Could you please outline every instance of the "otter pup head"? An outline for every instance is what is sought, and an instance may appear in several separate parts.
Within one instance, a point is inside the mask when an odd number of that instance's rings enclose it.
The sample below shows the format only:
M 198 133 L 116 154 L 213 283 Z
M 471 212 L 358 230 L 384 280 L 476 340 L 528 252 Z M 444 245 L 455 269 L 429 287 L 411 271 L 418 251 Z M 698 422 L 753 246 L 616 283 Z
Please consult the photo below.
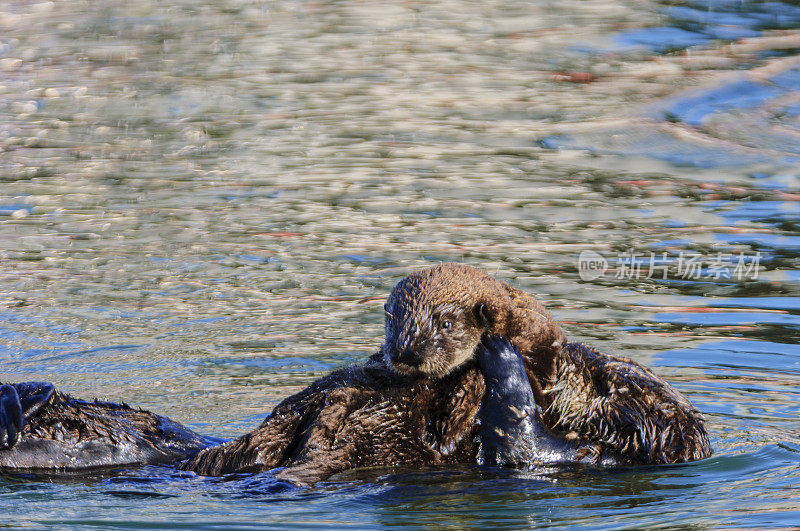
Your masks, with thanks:
M 385 363 L 397 372 L 416 376 L 443 377 L 473 357 L 484 332 L 504 335 L 518 346 L 522 352 L 532 354 L 540 349 L 555 352 L 566 342 L 565 336 L 548 312 L 531 296 L 491 277 L 479 270 L 463 264 L 448 263 L 421 270 L 411 274 L 396 285 L 385 305 L 385 340 L 382 350 Z

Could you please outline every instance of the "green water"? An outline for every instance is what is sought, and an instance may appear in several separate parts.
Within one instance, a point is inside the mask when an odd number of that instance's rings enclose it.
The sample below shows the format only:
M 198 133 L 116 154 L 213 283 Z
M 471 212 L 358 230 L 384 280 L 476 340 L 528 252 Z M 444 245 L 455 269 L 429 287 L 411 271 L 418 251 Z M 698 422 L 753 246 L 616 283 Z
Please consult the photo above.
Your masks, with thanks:
M 48 380 L 76 396 L 123 400 L 167 415 L 211 436 L 234 437 L 256 426 L 278 401 L 334 368 L 369 356 L 382 342 L 382 302 L 396 281 L 415 268 L 443 261 L 464 261 L 542 297 L 572 338 L 647 364 L 685 394 L 707 417 L 715 455 L 688 465 L 600 471 L 459 469 L 362 471 L 306 490 L 287 490 L 265 475 L 207 480 L 156 466 L 77 477 L 0 477 L 4 524 L 42 528 L 251 528 L 501 527 L 788 526 L 800 523 L 800 348 L 797 344 L 800 319 L 800 69 L 796 60 L 800 7 L 790 3 L 704 1 L 681 4 L 615 1 L 505 2 L 115 2 L 6 2 L 0 11 L 0 381 Z M 582 281 L 577 256 L 588 249 L 603 255 L 610 266 L 603 276 Z M 737 257 L 760 260 L 749 276 L 715 275 L 712 267 L 731 273 Z M 698 270 L 679 270 L 695 254 L 704 265 Z M 668 274 L 648 274 L 652 255 Z

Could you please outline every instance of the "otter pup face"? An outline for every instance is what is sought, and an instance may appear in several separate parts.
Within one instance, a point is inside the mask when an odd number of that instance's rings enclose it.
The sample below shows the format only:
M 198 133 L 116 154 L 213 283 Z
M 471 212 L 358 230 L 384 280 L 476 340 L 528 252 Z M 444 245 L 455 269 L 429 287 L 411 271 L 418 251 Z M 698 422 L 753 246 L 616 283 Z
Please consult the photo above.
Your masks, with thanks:
M 421 376 L 442 377 L 472 357 L 479 343 L 484 329 L 470 312 L 451 303 L 422 307 L 409 307 L 400 300 L 390 301 L 385 306 L 386 313 L 384 354 L 386 363 L 397 372 Z
M 442 377 L 475 356 L 482 334 L 487 331 L 508 338 L 518 347 L 533 368 L 551 363 L 554 355 L 567 340 L 558 324 L 534 297 L 497 280 L 478 269 L 463 264 L 447 263 L 415 272 L 399 282 L 393 290 L 385 306 L 385 340 L 382 350 L 385 364 L 397 372 L 419 376 Z
M 476 269 L 448 264 L 448 269 L 438 266 L 409 275 L 394 288 L 385 306 L 385 342 L 382 348 L 386 364 L 397 372 L 419 376 L 442 377 L 473 357 L 486 326 L 486 320 L 483 315 L 484 305 L 475 300 L 475 291 L 472 286 Z

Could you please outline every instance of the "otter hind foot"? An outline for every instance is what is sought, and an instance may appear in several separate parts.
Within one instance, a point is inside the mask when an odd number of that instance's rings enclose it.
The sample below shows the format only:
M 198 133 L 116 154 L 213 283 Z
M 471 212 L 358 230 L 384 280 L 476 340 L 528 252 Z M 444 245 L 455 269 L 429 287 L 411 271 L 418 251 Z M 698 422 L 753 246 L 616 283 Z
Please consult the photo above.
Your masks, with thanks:
M 520 351 L 505 337 L 486 334 L 478 350 L 479 365 L 485 379 L 486 389 L 478 415 L 480 423 L 480 444 L 479 463 L 491 466 L 521 466 L 560 462 L 569 462 L 573 460 L 575 451 L 567 440 L 549 433 L 542 421 L 542 410 L 536 403 Z
M 20 434 L 22 430 L 23 418 L 22 408 L 17 390 L 12 385 L 2 385 L 0 388 L 0 449 L 12 448 L 18 442 Z
M 19 440 L 24 421 L 34 416 L 41 406 L 47 403 L 53 395 L 55 389 L 51 383 L 43 382 L 26 382 L 10 385 L 1 385 L 0 390 L 0 449 L 14 447 Z
M 505 337 L 486 334 L 483 338 L 478 350 L 478 361 L 486 383 L 486 389 L 478 415 L 480 423 L 480 450 L 479 459 L 482 464 L 492 466 L 521 464 L 526 461 L 527 447 L 531 437 L 543 429 L 539 424 L 541 409 L 536 405 L 532 389 L 526 374 L 522 357 L 518 349 Z

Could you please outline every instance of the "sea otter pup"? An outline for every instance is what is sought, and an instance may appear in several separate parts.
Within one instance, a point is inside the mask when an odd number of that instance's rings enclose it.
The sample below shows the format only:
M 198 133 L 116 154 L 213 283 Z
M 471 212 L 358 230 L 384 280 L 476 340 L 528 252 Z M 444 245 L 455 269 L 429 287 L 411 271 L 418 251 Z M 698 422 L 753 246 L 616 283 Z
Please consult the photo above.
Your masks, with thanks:
M 0 469 L 51 469 L 70 470 L 123 465 L 174 464 L 195 454 L 202 448 L 219 443 L 219 440 L 200 436 L 179 423 L 143 410 L 130 408 L 126 405 L 107 402 L 78 400 L 56 390 L 48 383 L 29 382 L 11 385 L 0 385 Z
M 337 371 L 280 403 L 258 429 L 230 443 L 204 450 L 182 467 L 206 475 L 287 467 L 277 475 L 296 483 L 311 483 L 339 471 L 358 466 L 476 462 L 514 464 L 577 461 L 605 464 L 673 463 L 703 458 L 711 453 L 701 414 L 667 383 L 633 361 L 602 354 L 580 344 L 568 343 L 559 326 L 534 298 L 471 267 L 459 264 L 444 264 L 413 273 L 396 285 L 385 306 L 385 342 L 366 364 Z M 512 343 L 490 340 L 480 341 L 488 333 L 504 336 Z M 524 369 L 525 379 L 516 377 Z M 480 368 L 475 358 L 480 353 Z

